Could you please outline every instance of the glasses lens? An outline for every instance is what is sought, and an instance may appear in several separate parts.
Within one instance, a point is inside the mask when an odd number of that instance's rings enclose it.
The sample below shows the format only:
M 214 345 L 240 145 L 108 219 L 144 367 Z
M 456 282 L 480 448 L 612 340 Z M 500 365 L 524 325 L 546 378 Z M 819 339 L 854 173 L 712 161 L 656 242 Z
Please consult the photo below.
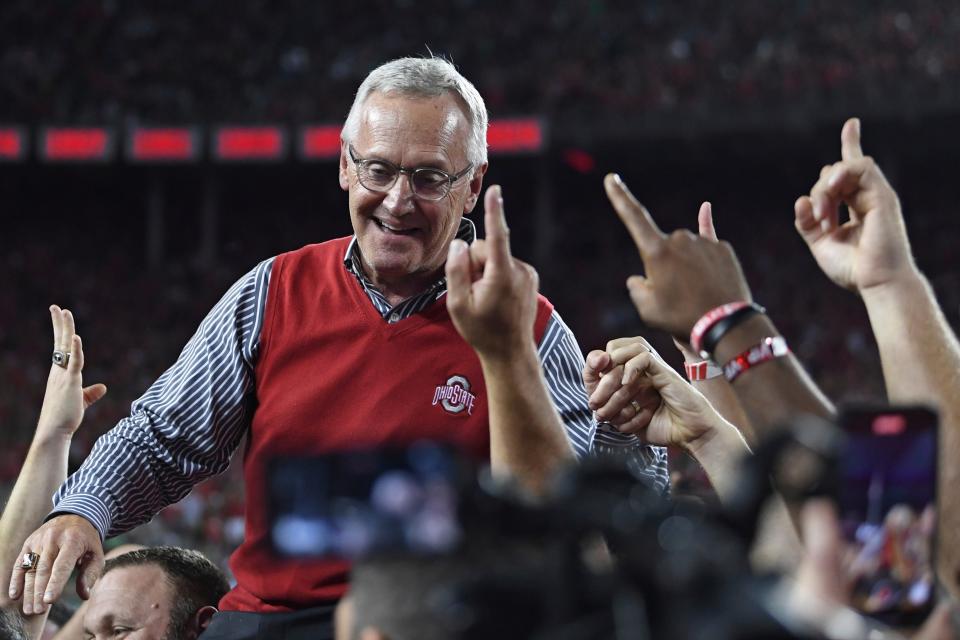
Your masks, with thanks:
M 445 196 L 449 188 L 449 181 L 447 175 L 440 171 L 429 169 L 418 169 L 412 173 L 413 186 L 414 190 L 418 196 L 427 199 L 438 200 Z
M 389 190 L 395 182 L 398 174 L 396 168 L 388 164 L 377 161 L 365 161 L 360 164 L 358 175 L 362 184 L 366 187 L 372 190 Z

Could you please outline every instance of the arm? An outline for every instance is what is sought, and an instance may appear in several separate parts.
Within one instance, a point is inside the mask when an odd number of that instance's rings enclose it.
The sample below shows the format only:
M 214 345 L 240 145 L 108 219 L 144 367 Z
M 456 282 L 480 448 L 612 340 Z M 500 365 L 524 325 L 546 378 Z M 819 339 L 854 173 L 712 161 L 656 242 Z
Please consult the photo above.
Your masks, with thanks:
M 132 407 L 133 413 L 100 439 L 81 468 L 66 481 L 57 496 L 54 515 L 25 541 L 22 553 L 36 550 L 43 554 L 34 585 L 25 585 L 22 571 L 15 568 L 11 581 L 11 596 L 42 594 L 45 605 L 55 601 L 78 561 L 82 567 L 77 588 L 83 598 L 102 568 L 102 538 L 120 533 L 150 519 L 161 508 L 182 498 L 194 484 L 225 469 L 246 428 L 249 418 L 253 388 L 252 370 L 259 346 L 259 334 L 271 263 L 267 260 L 238 281 L 208 314 L 177 360 Z
M 639 393 L 637 397 L 646 406 L 640 415 L 635 414 L 631 405 L 625 411 L 626 418 L 619 421 L 597 421 L 587 397 L 595 387 L 595 382 L 586 385 L 581 373 L 589 370 L 577 340 L 555 310 L 539 347 L 540 358 L 553 404 L 565 426 L 567 435 L 579 458 L 590 455 L 621 460 L 638 476 L 648 480 L 656 489 L 665 494 L 669 491 L 669 476 L 666 448 L 646 444 L 635 434 L 649 422 L 652 412 L 661 402 L 656 392 Z
M 36 431 L 24 463 L 0 520 L 0 570 L 9 574 L 22 557 L 17 555 L 24 541 L 42 522 L 49 509 L 50 501 L 55 491 L 66 478 L 69 449 L 72 438 L 81 421 L 85 409 L 98 400 L 106 393 L 106 386 L 99 384 L 82 388 L 82 370 L 84 362 L 81 339 L 75 334 L 74 319 L 70 312 L 53 305 L 50 309 L 54 335 L 54 348 L 70 353 L 70 358 L 66 367 L 51 365 L 44 399 Z M 46 618 L 46 612 L 25 617 L 24 628 L 30 638 L 40 637 Z M 0 606 L 8 610 L 15 608 L 15 603 L 4 595 Z M 34 610 L 34 602 L 24 602 L 25 613 L 31 614 Z
M 872 159 L 863 155 L 860 142 L 860 122 L 851 118 L 841 131 L 841 161 L 825 167 L 809 195 L 797 199 L 795 226 L 825 274 L 838 285 L 858 292 L 864 301 L 878 345 L 888 395 L 891 402 L 928 404 L 939 408 L 941 419 L 940 429 L 938 567 L 941 580 L 959 597 L 958 573 L 960 569 L 960 500 L 955 489 L 960 479 L 960 369 L 960 347 L 936 301 L 932 289 L 914 262 L 898 196 Z M 847 204 L 851 219 L 840 225 L 838 217 L 839 204 Z
M 547 390 L 531 331 L 535 321 L 538 278 L 533 268 L 512 257 L 499 187 L 491 186 L 485 194 L 485 223 L 487 238 L 469 247 L 461 240 L 453 240 L 446 266 L 448 283 L 447 306 L 457 330 L 474 349 L 480 360 L 489 399 L 491 462 L 493 473 L 513 477 L 535 493 L 541 492 L 553 474 L 560 466 L 573 460 L 574 456 Z
M 622 386 L 613 394 L 628 398 L 635 396 L 640 386 L 649 385 L 661 399 L 647 424 L 639 433 L 640 439 L 650 444 L 679 447 L 689 452 L 704 469 L 722 502 L 734 491 L 740 460 L 751 451 L 739 431 L 722 417 L 703 395 L 696 390 L 671 367 L 644 341 L 632 341 L 615 348 L 610 355 L 611 361 L 623 367 Z
M 679 340 L 686 340 L 697 320 L 709 310 L 732 301 L 751 301 L 752 297 L 736 256 L 729 244 L 683 230 L 666 235 L 658 228 L 649 213 L 633 196 L 619 177 L 611 175 L 604 180 L 607 195 L 635 241 L 646 271 L 646 276 L 631 276 L 627 282 L 629 293 L 642 319 L 650 326 L 668 331 Z M 733 387 L 758 437 L 763 438 L 786 420 L 800 413 L 808 413 L 832 418 L 834 408 L 805 373 L 792 354 L 744 371 L 735 381 Z M 720 340 L 713 354 L 716 361 L 722 364 L 765 338 L 779 335 L 771 320 L 764 315 L 758 315 L 738 325 Z

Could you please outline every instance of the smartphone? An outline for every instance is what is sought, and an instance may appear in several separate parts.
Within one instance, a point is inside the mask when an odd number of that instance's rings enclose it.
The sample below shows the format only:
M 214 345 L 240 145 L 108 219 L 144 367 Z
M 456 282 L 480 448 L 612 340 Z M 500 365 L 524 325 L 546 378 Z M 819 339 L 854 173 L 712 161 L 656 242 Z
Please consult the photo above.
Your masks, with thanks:
M 938 414 L 925 407 L 850 407 L 841 412 L 840 425 L 848 439 L 840 460 L 838 496 L 841 525 L 849 546 L 847 559 L 853 584 L 853 606 L 862 613 L 894 626 L 919 624 L 931 610 L 934 597 L 934 551 L 936 523 L 937 440 Z
M 268 469 L 271 544 L 280 556 L 299 558 L 334 558 L 354 560 L 383 554 L 442 554 L 452 551 L 460 543 L 463 533 L 458 515 L 460 491 L 468 464 L 449 448 L 435 443 L 420 442 L 403 449 L 380 449 L 346 452 L 310 457 L 286 457 L 273 460 Z

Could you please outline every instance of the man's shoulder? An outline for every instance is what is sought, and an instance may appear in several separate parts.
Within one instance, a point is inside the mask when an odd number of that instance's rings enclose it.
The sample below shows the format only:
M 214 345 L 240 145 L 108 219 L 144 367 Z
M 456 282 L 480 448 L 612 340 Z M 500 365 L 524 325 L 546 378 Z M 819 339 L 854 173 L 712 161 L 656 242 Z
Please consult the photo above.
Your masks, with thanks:
M 351 235 L 319 243 L 311 244 L 286 252 L 279 254 L 273 258 L 274 270 L 281 270 L 292 265 L 315 264 L 329 261 L 342 263 L 348 247 L 352 239 Z
M 309 244 L 299 248 L 278 254 L 273 260 L 281 260 L 300 259 L 311 256 L 319 256 L 338 251 L 341 259 L 343 258 L 353 236 L 345 236 L 318 243 Z

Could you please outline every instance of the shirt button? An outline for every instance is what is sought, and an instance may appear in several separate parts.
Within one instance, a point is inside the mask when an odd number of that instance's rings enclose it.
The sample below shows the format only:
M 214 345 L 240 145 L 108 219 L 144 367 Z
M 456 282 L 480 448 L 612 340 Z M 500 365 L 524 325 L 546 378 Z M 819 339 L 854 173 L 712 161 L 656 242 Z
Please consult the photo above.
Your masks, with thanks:
M 400 319 L 400 317 L 398 313 L 392 313 L 389 320 L 392 323 L 398 322 Z

